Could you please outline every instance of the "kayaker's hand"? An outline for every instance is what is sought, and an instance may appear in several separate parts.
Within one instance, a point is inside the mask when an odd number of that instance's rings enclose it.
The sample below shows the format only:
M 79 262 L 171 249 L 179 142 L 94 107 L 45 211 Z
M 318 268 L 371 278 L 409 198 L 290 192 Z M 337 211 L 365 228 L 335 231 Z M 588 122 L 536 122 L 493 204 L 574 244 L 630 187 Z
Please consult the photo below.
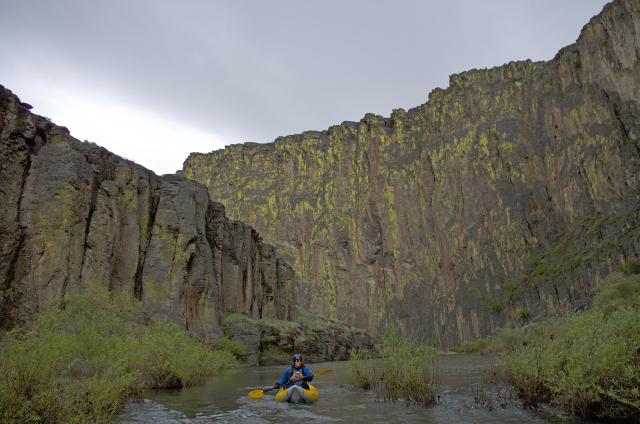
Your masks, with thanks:
M 277 389 L 281 387 L 282 386 L 278 383 L 275 383 L 273 387 L 275 389 Z

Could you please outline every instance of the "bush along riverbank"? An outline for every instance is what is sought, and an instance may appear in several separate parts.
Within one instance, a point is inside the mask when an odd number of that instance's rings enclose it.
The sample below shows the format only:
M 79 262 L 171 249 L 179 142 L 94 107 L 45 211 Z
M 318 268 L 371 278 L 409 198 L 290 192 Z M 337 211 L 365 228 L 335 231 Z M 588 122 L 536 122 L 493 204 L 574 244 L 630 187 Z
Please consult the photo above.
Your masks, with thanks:
M 436 397 L 434 389 L 436 369 L 436 351 L 433 347 L 422 346 L 395 333 L 388 333 L 383 339 L 381 350 L 382 358 L 373 359 L 373 353 L 369 350 L 351 349 L 348 367 L 349 377 L 353 385 L 366 389 L 374 389 L 379 398 L 388 401 L 395 401 L 399 399 L 404 399 L 427 405 L 434 404 Z
M 518 347 L 506 355 L 507 379 L 514 385 L 525 402 L 532 405 L 542 402 L 558 405 L 573 414 L 592 418 L 640 422 L 640 275 L 628 272 L 611 274 L 605 281 L 596 297 L 590 310 L 572 315 L 565 320 L 536 326 L 523 335 Z M 636 272 L 638 267 L 628 267 L 629 271 Z
M 216 348 L 211 348 L 190 338 L 180 329 L 173 324 L 145 321 L 141 303 L 125 295 L 94 288 L 82 293 L 68 294 L 64 306 L 46 311 L 38 316 L 32 328 L 28 330 L 17 330 L 4 334 L 0 342 L 0 423 L 70 423 L 107 422 L 116 415 L 127 398 L 140 396 L 142 389 L 187 386 L 197 384 L 236 361 L 232 352 L 240 349 L 235 342 L 219 342 Z
M 525 329 L 504 329 L 492 336 L 463 345 L 453 350 L 462 353 L 486 353 L 503 355 L 507 379 L 515 388 L 526 405 L 535 406 L 541 403 L 556 405 L 575 415 L 600 419 L 640 422 L 640 262 L 631 261 L 622 268 L 621 272 L 609 275 L 594 298 L 591 309 L 573 314 L 565 318 L 529 326 Z

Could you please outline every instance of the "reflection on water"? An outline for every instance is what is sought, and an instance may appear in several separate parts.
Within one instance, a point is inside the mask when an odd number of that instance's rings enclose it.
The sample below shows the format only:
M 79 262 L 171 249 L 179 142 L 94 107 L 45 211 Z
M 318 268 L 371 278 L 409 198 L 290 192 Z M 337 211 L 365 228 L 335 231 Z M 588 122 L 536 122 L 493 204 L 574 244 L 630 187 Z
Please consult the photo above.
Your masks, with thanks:
M 492 384 L 491 376 L 496 369 L 495 359 L 487 356 L 473 355 L 441 355 L 438 361 L 438 387 L 439 402 L 435 406 L 427 408 L 403 402 L 388 403 L 377 401 L 375 393 L 354 388 L 349 385 L 346 370 L 346 362 L 333 362 L 308 365 L 311 370 L 334 369 L 334 373 L 314 379 L 314 385 L 320 390 L 320 400 L 313 405 L 295 405 L 273 401 L 273 392 L 268 392 L 262 399 L 249 399 L 246 394 L 252 389 L 271 387 L 284 370 L 284 366 L 276 366 L 232 369 L 212 379 L 203 386 L 174 390 L 147 391 L 144 401 L 128 403 L 117 420 L 118 424 L 151 423 L 176 424 L 221 422 L 238 423 L 278 423 L 301 419 L 308 423 L 325 422 L 366 423 L 509 423 L 588 422 L 579 419 L 562 420 L 553 414 L 521 408 L 519 402 L 512 397 L 508 386 Z

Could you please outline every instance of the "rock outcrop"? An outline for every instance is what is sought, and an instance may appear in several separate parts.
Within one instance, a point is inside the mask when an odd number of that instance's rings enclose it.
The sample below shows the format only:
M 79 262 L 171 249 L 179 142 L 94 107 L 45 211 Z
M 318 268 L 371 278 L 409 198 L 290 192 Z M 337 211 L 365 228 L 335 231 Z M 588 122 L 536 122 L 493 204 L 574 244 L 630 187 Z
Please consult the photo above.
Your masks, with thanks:
M 261 320 L 252 319 L 243 314 L 230 314 L 222 321 L 222 329 L 226 336 L 241 343 L 246 350 L 244 361 L 251 365 L 263 365 L 288 364 L 293 353 L 298 353 L 302 354 L 306 363 L 314 363 L 327 361 L 348 360 L 351 348 L 365 349 L 372 352 L 376 351 L 374 339 L 364 331 L 352 327 L 343 322 L 320 317 L 303 310 L 296 314 L 297 318 L 295 322 L 271 319 Z
M 292 318 L 295 302 L 295 274 L 289 265 L 280 258 L 273 247 L 263 242 L 255 230 L 242 222 L 229 220 L 225 215 L 224 205 L 211 201 L 205 186 L 176 175 L 159 176 L 94 144 L 73 139 L 67 129 L 29 112 L 29 108 L 8 90 L 0 86 L 0 328 L 5 329 L 27 323 L 39 311 L 62 302 L 66 292 L 94 284 L 126 292 L 142 300 L 145 311 L 149 316 L 174 322 L 200 339 L 211 340 L 222 336 L 220 323 L 226 313 L 241 313 L 253 318 L 288 320 Z
M 304 282 L 300 297 L 311 310 L 375 332 L 394 326 L 441 346 L 451 346 L 491 333 L 500 327 L 568 309 L 589 294 L 600 278 L 627 258 L 640 255 L 640 29 L 640 3 L 636 0 L 615 0 L 584 27 L 576 43 L 563 49 L 550 62 L 513 62 L 493 69 L 475 70 L 451 76 L 448 89 L 433 89 L 426 103 L 411 110 L 395 109 L 389 118 L 368 114 L 359 123 L 345 122 L 325 130 L 277 138 L 273 143 L 236 145 L 208 154 L 193 153 L 185 162 L 182 174 L 207 186 L 212 197 L 225 204 L 229 215 L 249 223 L 281 250 Z

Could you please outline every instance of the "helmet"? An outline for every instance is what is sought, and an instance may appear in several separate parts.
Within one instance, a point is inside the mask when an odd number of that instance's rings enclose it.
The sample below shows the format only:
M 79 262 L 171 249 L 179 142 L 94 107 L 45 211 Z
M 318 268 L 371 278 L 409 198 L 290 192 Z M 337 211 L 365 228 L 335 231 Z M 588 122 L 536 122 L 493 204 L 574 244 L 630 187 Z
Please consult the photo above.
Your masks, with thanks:
M 292 363 L 295 364 L 295 361 L 299 359 L 302 364 L 303 360 L 302 355 L 298 354 L 294 354 L 292 358 Z

